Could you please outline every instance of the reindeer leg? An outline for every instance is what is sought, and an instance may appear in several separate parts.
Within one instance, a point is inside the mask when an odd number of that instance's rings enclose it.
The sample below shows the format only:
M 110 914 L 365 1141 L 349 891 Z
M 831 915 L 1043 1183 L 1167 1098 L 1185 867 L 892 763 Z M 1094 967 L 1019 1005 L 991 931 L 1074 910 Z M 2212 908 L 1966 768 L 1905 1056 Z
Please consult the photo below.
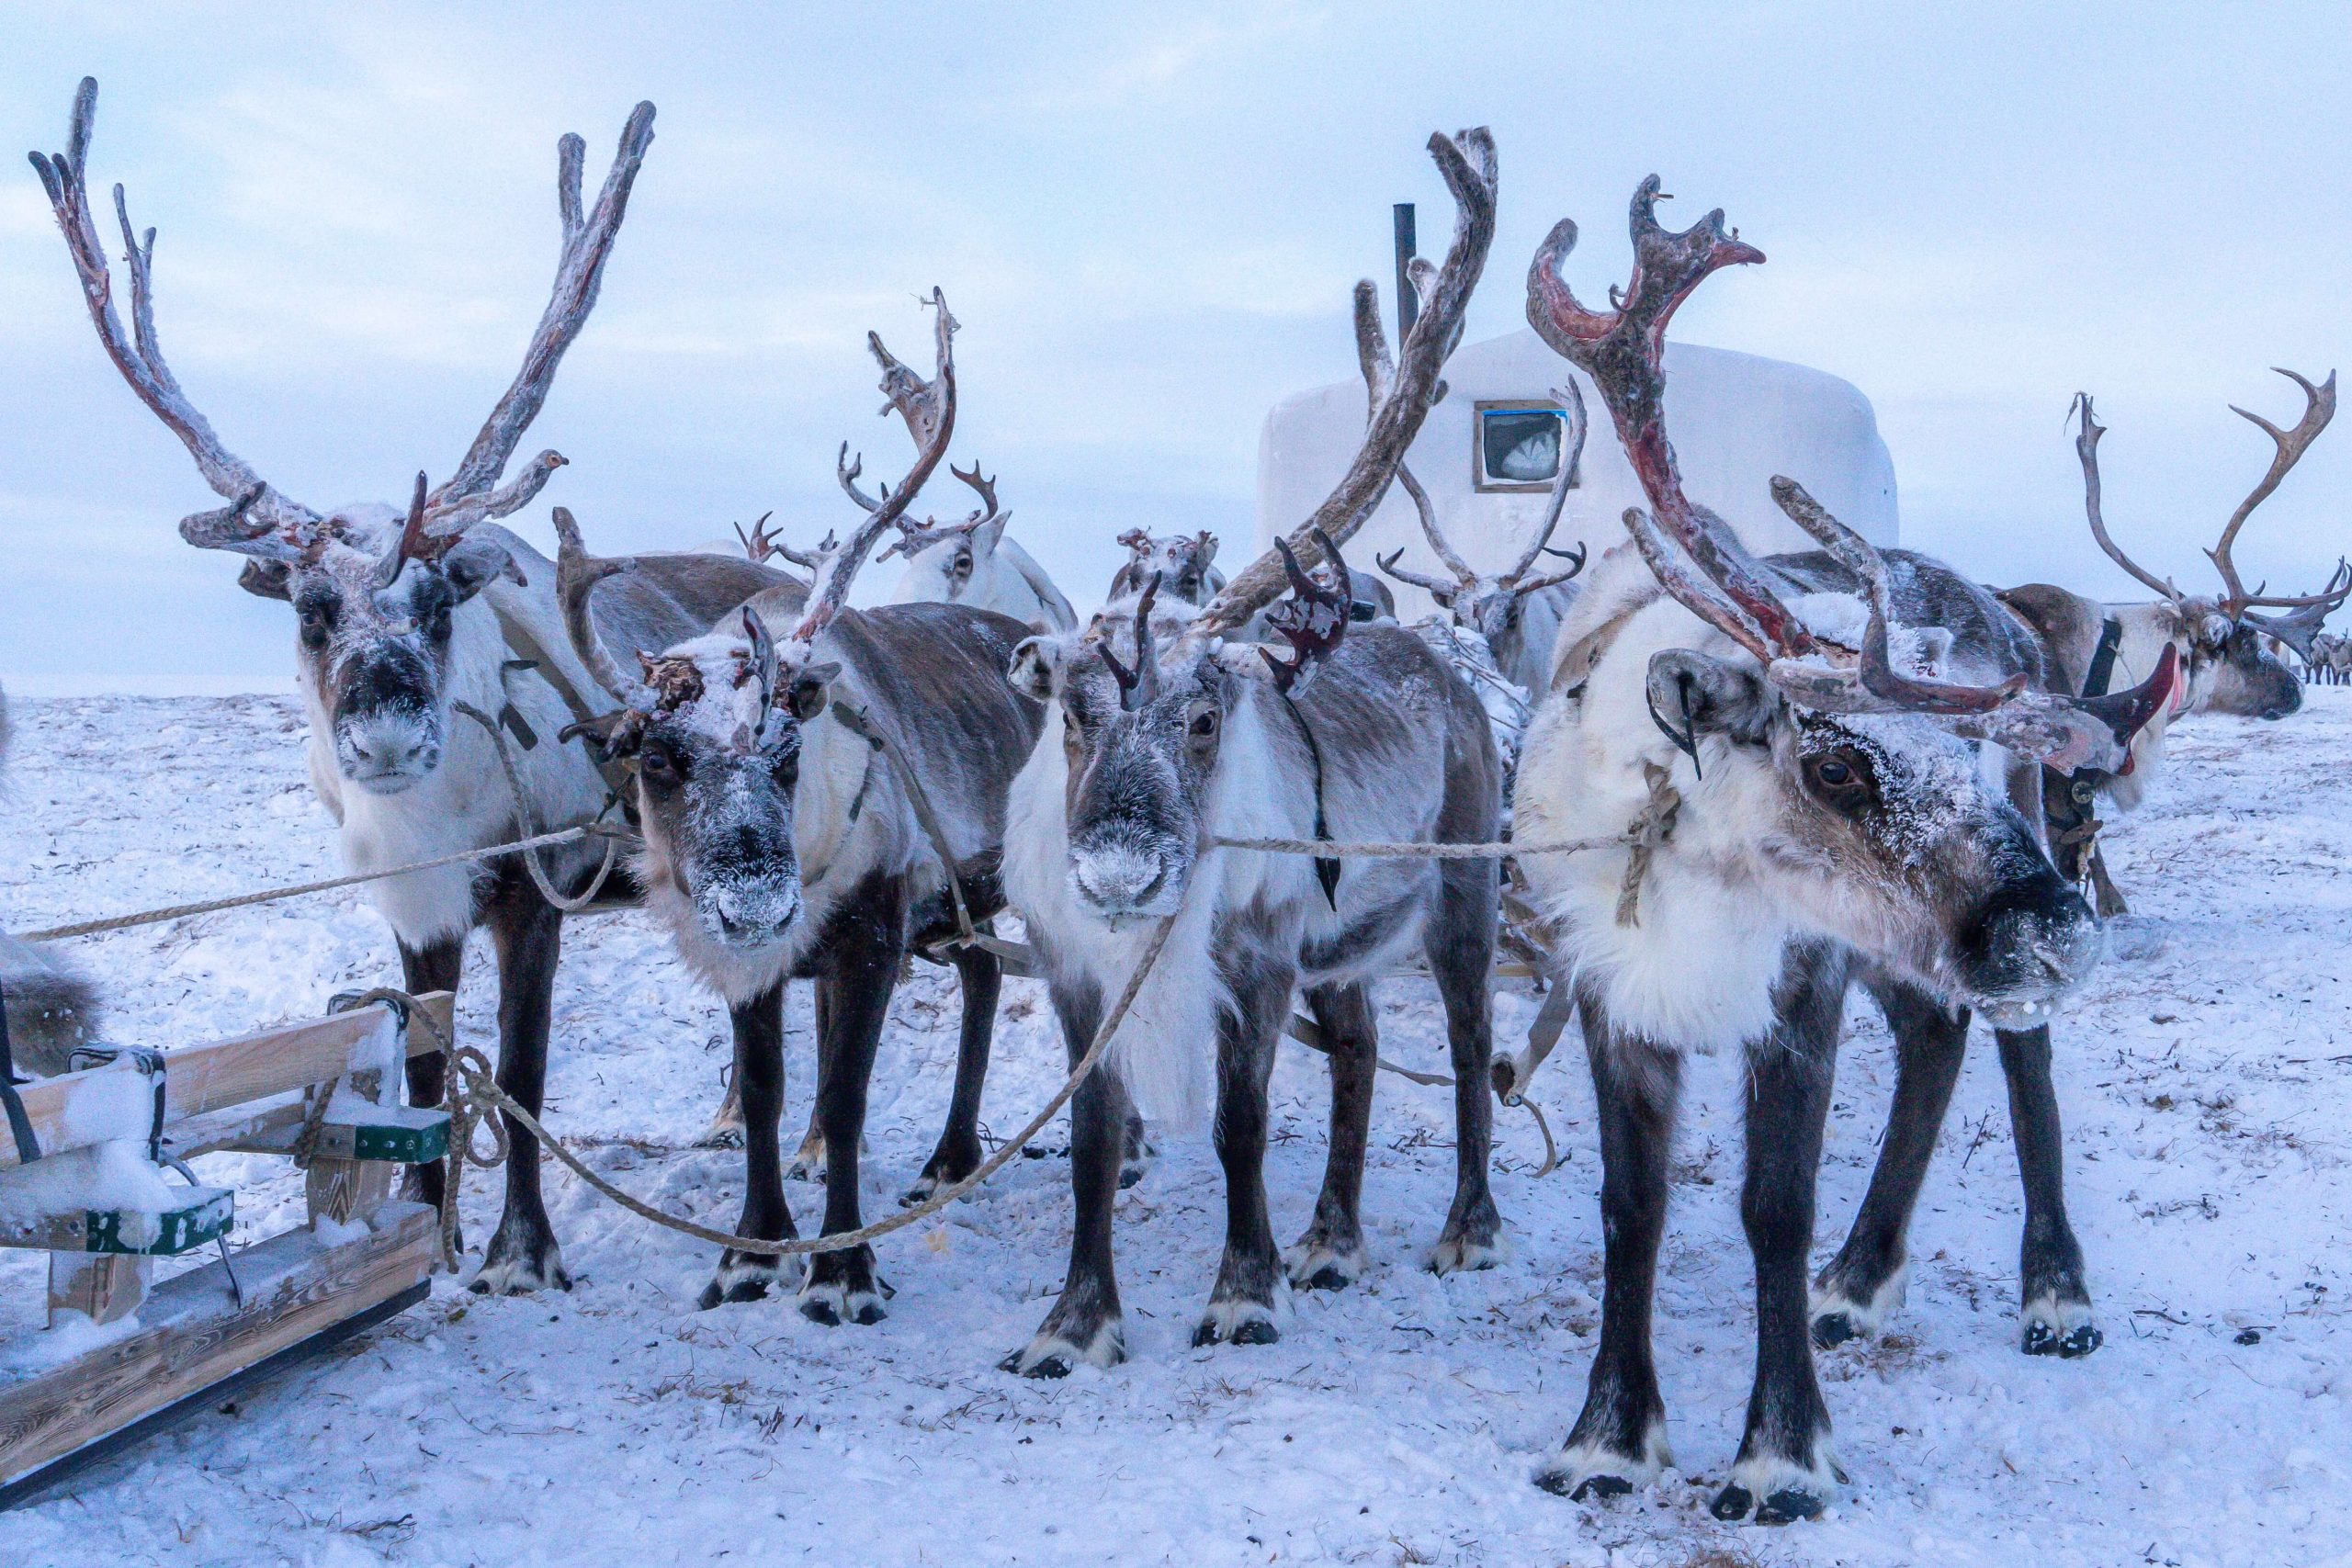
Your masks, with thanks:
M 1755 1265 L 1758 1335 L 1756 1371 L 1743 1440 L 1729 1479 L 1710 1506 L 1716 1518 L 1778 1525 L 1820 1514 L 1841 1479 L 1830 1456 L 1830 1420 L 1816 1376 L 1808 1333 L 1807 1260 L 1813 1236 L 1817 1176 L 1848 981 L 1848 959 L 1843 951 L 1821 944 L 1791 950 L 1775 1000 L 1777 1016 L 1771 1032 L 1749 1050 L 1747 1091 L 1746 1174 L 1740 1207 Z
M 462 932 L 417 949 L 400 943 L 404 988 L 414 997 L 436 990 L 457 991 L 459 981 L 465 941 Z M 447 1065 L 445 1053 L 437 1051 L 408 1057 L 405 1067 L 410 1105 L 435 1108 L 444 1102 Z M 438 1161 L 406 1168 L 401 1182 L 401 1196 L 439 1209 L 445 1200 L 446 1167 Z M 454 1245 L 460 1256 L 464 1249 L 461 1226 Z
M 1440 913 L 1432 924 L 1427 956 L 1444 1007 L 1453 1075 L 1457 1123 L 1457 1186 L 1441 1237 L 1428 1262 L 1433 1273 L 1492 1268 L 1503 1260 L 1501 1224 L 1489 1187 L 1493 1106 L 1491 1073 L 1493 1052 L 1489 988 L 1498 920 L 1498 886 L 1495 871 L 1487 862 L 1457 862 L 1442 864 Z
M 561 915 L 523 874 L 509 872 L 500 874 L 486 913 L 499 967 L 501 1053 L 495 1078 L 500 1088 L 537 1118 L 543 1110 L 553 985 L 560 952 Z M 479 1293 L 521 1295 L 548 1286 L 568 1290 L 571 1286 L 542 1202 L 538 1142 L 509 1115 L 503 1119 L 509 1142 L 505 1209 L 470 1289 Z
M 1600 1198 L 1604 1236 L 1604 1288 L 1600 1345 L 1589 1377 L 1587 1398 L 1563 1450 L 1534 1473 L 1537 1485 L 1574 1500 L 1600 1500 L 1624 1495 L 1654 1480 L 1672 1461 L 1653 1354 L 1652 1322 L 1657 1258 L 1667 1213 L 1669 1159 L 1681 1070 L 1679 1054 L 1639 1037 L 1618 1037 L 1599 998 L 1588 993 L 1578 998 L 1594 1085 L 1603 1172 Z
M 1113 1218 L 1118 1189 L 1123 1132 L 1129 1115 L 1125 1089 L 1114 1072 L 1100 1069 L 1084 1079 L 1070 1101 L 1071 1140 L 1069 1161 L 1075 1215 L 1065 1285 L 1030 1344 L 1000 1361 L 999 1369 L 1034 1378 L 1065 1378 L 1080 1360 L 1106 1369 L 1125 1360 L 1123 1321 L 1114 1267 Z M 1103 998 L 1091 987 L 1068 987 L 1056 979 L 1051 996 L 1064 1032 L 1068 1060 L 1073 1067 L 1088 1050 L 1103 1017 Z
M 2089 870 L 2092 877 L 2096 911 L 2101 919 L 2109 919 L 2129 913 L 2128 905 L 2109 875 L 2101 850 L 2094 843 L 2090 852 Z
M 826 1147 L 820 1120 L 821 1100 L 812 1099 L 807 1128 L 786 1173 L 790 1180 L 822 1182 L 827 1179 Z M 816 1079 L 821 1083 L 823 1076 L 823 1058 L 831 1034 L 831 1010 L 829 989 L 821 976 L 812 987 L 813 1026 L 818 1055 Z
M 2022 1349 L 2029 1355 L 2054 1355 L 2070 1359 L 2088 1355 L 2104 1342 L 2096 1323 L 2085 1280 L 2083 1252 L 2068 1221 L 2064 1208 L 2063 1133 L 2051 1071 L 2050 1031 L 2046 1025 L 2022 1032 L 1995 1031 L 2007 1080 L 2026 1211 L 2021 1249 Z
M 1916 987 L 1875 974 L 1864 980 L 1895 1038 L 1897 1075 L 1893 1102 L 1868 1190 L 1845 1244 L 1815 1280 L 1811 1305 L 1813 1343 L 1825 1348 L 1855 1337 L 1874 1336 L 1904 1299 L 1907 1281 L 1907 1232 L 1964 1057 L 1969 1019 L 1966 1010 L 1947 1008 Z
M 860 1228 L 859 1164 L 872 1066 L 906 946 L 908 898 L 903 876 L 876 873 L 851 894 L 829 927 L 820 959 L 826 1030 L 820 1048 L 817 1107 L 827 1155 L 824 1235 Z M 802 1314 L 818 1323 L 872 1325 L 885 1317 L 875 1277 L 871 1247 L 813 1254 L 797 1301 Z
M 721 1104 L 706 1130 L 695 1140 L 695 1147 L 728 1149 L 743 1147 L 745 1143 L 745 1127 L 740 1058 L 736 1068 L 729 1076 Z
M 1377 1055 L 1376 1023 L 1365 986 L 1359 983 L 1310 988 L 1306 999 L 1328 1047 L 1331 1084 L 1330 1127 L 1325 1175 L 1311 1223 L 1300 1238 L 1283 1256 L 1284 1268 L 1294 1289 L 1342 1289 L 1363 1272 L 1364 1248 L 1360 1225 L 1360 1205 Z
M 1296 976 L 1291 965 L 1270 961 L 1271 945 L 1252 950 L 1238 943 L 1218 957 L 1237 1008 L 1221 1017 L 1218 1026 L 1218 1100 L 1213 1137 L 1227 1182 L 1227 1226 L 1225 1249 L 1206 1312 L 1192 1337 L 1194 1347 L 1216 1344 L 1262 1345 L 1279 1341 L 1278 1314 L 1286 1303 L 1287 1285 L 1272 1235 L 1263 1177 L 1268 1120 L 1268 1084 L 1280 1030 L 1286 1016 Z
M 760 1239 L 789 1239 L 797 1235 L 783 1190 L 779 1134 L 786 1078 L 782 1023 L 785 980 L 780 978 L 770 989 L 729 1009 L 735 1043 L 735 1083 L 743 1111 L 741 1141 L 745 1156 L 745 1199 L 735 1234 Z M 727 1303 L 762 1300 L 785 1271 L 783 1258 L 725 1249 L 712 1280 L 705 1288 L 698 1303 L 704 1310 Z
M 1159 1151 L 1150 1140 L 1144 1119 L 1131 1110 L 1125 1119 L 1123 1136 L 1123 1154 L 1119 1185 L 1122 1190 L 1135 1187 L 1147 1176 Z
M 902 1205 L 924 1201 L 942 1186 L 958 1182 L 979 1167 L 984 1156 L 978 1128 L 1002 974 L 1001 962 L 978 944 L 953 951 L 961 996 L 959 1050 L 955 1082 L 947 1119 L 937 1145 L 912 1188 L 901 1197 Z

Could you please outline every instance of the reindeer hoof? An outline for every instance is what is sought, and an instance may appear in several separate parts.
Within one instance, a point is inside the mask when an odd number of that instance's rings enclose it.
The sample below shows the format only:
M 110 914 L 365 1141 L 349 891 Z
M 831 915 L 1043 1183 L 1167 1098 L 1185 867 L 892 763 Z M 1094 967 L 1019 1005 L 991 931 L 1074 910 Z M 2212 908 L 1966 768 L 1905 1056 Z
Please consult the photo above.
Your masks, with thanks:
M 1849 1314 L 1842 1311 L 1824 1313 L 1813 1320 L 1811 1330 L 1812 1343 L 1816 1349 L 1827 1349 L 1854 1339 L 1866 1337 L 1866 1330 Z
M 1278 1343 L 1281 1336 L 1269 1305 L 1253 1301 L 1237 1300 L 1214 1303 L 1193 1334 L 1192 1344 L 1195 1348 L 1224 1343 L 1238 1346 L 1261 1346 Z
M 1725 1485 L 1710 1505 L 1710 1513 L 1720 1521 L 1736 1522 L 1752 1517 L 1754 1523 L 1764 1526 L 1779 1526 L 1817 1517 L 1826 1508 L 1826 1499 L 1808 1490 L 1796 1487 L 1782 1488 L 1767 1495 L 1759 1504 L 1747 1488 L 1736 1483 Z
M 1050 1328 L 1041 1330 L 1029 1345 L 1001 1359 L 997 1369 L 1027 1378 L 1057 1380 L 1069 1376 L 1079 1363 L 1086 1362 L 1106 1370 L 1125 1360 L 1122 1323 L 1114 1317 L 1097 1325 L 1083 1345 Z
M 1061 1380 L 1069 1376 L 1074 1368 L 1068 1356 L 1058 1353 L 1046 1354 L 1024 1365 L 1025 1351 L 1016 1351 L 1001 1359 L 997 1366 L 999 1371 L 1038 1380 Z
M 512 1240 L 510 1232 L 503 1224 L 489 1245 L 484 1262 L 468 1287 L 474 1294 L 505 1296 L 531 1294 L 547 1288 L 571 1291 L 573 1281 L 562 1264 L 560 1247 L 551 1236 L 541 1235 L 535 1241 Z
M 868 1289 L 853 1289 L 842 1282 L 813 1282 L 804 1285 L 797 1303 L 798 1312 L 808 1320 L 830 1327 L 849 1325 L 870 1326 L 881 1323 L 887 1316 L 877 1293 Z
M 706 1149 L 740 1150 L 744 1146 L 744 1134 L 741 1125 L 722 1125 L 715 1124 L 696 1139 L 694 1146 Z
M 1632 1494 L 1636 1489 L 1634 1483 L 1622 1476 L 1604 1473 L 1588 1475 L 1571 1484 L 1571 1477 L 1544 1472 L 1537 1474 L 1536 1484 L 1541 1488 L 1577 1502 L 1605 1502 Z
M 1362 1245 L 1340 1246 L 1326 1242 L 1303 1240 L 1286 1252 L 1283 1260 L 1293 1289 L 1338 1291 L 1351 1285 L 1363 1272 L 1364 1258 Z
M 2052 1356 L 2070 1359 L 2088 1356 L 2103 1345 L 2104 1337 L 2092 1316 L 2092 1309 L 2086 1302 L 2063 1301 L 2048 1296 L 2039 1297 L 2026 1309 L 2019 1344 L 2023 1353 L 2031 1356 Z

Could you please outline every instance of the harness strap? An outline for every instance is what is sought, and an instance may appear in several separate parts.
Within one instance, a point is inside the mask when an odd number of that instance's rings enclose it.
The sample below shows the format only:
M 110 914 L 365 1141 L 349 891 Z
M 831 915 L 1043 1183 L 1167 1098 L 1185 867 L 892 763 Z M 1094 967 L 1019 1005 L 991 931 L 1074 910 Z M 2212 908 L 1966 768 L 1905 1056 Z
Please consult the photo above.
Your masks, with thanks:
M 917 772 L 868 715 L 842 697 L 835 697 L 829 711 L 846 728 L 866 740 L 872 749 L 883 753 L 901 784 L 919 821 L 943 867 L 957 923 L 956 946 L 970 946 L 980 940 L 970 917 L 958 863 Z M 860 801 L 865 793 L 861 784 Z
M 507 646 L 515 656 L 508 667 L 526 669 L 553 690 L 578 725 L 590 725 L 603 716 L 594 709 L 526 625 L 485 593 Z M 613 794 L 628 799 L 627 773 L 618 761 L 600 758 L 593 749 L 585 752 Z M 529 750 L 535 743 L 526 726 L 515 728 L 515 739 Z M 506 720 L 514 711 L 511 701 L 499 717 Z
M 2087 698 L 2108 695 L 2124 627 L 2120 619 L 2111 615 L 2105 618 L 2100 637 L 2086 675 L 2082 694 Z
M 1288 692 L 1279 692 L 1304 737 L 1310 759 L 1315 805 L 1313 840 L 1319 844 L 1332 841 L 1326 815 L 1323 761 L 1317 737 Z M 1337 912 L 1336 889 L 1341 868 L 1340 860 L 1333 858 L 1317 858 L 1314 863 L 1317 881 L 1330 908 Z

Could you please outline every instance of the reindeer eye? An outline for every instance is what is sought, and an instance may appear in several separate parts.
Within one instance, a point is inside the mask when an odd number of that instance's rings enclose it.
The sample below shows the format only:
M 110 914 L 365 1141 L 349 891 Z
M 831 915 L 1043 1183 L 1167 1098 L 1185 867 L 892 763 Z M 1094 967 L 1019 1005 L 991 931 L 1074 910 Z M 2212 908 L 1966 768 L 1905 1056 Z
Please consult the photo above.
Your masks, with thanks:
M 658 782 L 671 782 L 677 778 L 680 773 L 675 756 L 666 748 L 659 746 L 648 746 L 640 753 L 640 768 L 645 776 Z
M 1193 716 L 1188 725 L 1189 734 L 1195 739 L 1204 739 L 1213 737 L 1217 731 L 1218 715 L 1214 709 L 1204 709 Z
M 1854 758 L 1836 753 L 1826 753 L 1807 759 L 1804 764 L 1808 782 L 1815 793 L 1833 809 L 1849 816 L 1858 814 L 1871 804 L 1874 794 L 1869 771 Z

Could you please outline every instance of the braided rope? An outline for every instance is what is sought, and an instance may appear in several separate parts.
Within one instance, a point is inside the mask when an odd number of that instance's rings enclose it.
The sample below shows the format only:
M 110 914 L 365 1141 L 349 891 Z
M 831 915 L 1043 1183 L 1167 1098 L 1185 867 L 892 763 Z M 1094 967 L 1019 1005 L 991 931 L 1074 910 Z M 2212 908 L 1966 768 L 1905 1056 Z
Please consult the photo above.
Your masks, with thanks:
M 16 934 L 19 941 L 48 942 L 135 928 L 192 916 L 264 904 L 323 892 L 462 863 L 483 860 L 512 852 L 571 842 L 585 837 L 625 837 L 616 830 L 590 824 L 481 849 L 458 852 L 379 871 L 361 873 L 210 900 L 200 901 Z
M 779 1240 L 744 1236 L 677 1218 L 623 1190 L 595 1172 L 497 1084 L 487 1059 L 475 1048 L 452 1049 L 452 1041 L 412 997 L 392 987 L 378 987 L 361 1000 L 384 1000 L 404 1008 L 413 1021 L 422 1021 L 447 1055 L 452 1077 L 446 1091 L 452 1120 L 443 1215 L 443 1248 L 454 1268 L 459 1178 L 466 1163 L 485 1168 L 503 1162 L 511 1147 L 505 1133 L 488 1113 L 494 1109 L 510 1117 L 594 1190 L 624 1209 L 666 1229 L 741 1252 L 779 1257 L 838 1251 L 858 1247 L 917 1223 L 972 1191 L 993 1176 L 1061 1110 L 1101 1061 L 1161 953 L 1178 917 L 1163 917 L 1150 932 L 1138 963 L 1087 1050 L 1059 1089 L 1030 1122 L 964 1179 L 939 1190 L 922 1202 L 858 1229 L 808 1239 Z M 471 1147 L 474 1128 L 486 1122 L 497 1134 L 492 1157 L 484 1157 Z

